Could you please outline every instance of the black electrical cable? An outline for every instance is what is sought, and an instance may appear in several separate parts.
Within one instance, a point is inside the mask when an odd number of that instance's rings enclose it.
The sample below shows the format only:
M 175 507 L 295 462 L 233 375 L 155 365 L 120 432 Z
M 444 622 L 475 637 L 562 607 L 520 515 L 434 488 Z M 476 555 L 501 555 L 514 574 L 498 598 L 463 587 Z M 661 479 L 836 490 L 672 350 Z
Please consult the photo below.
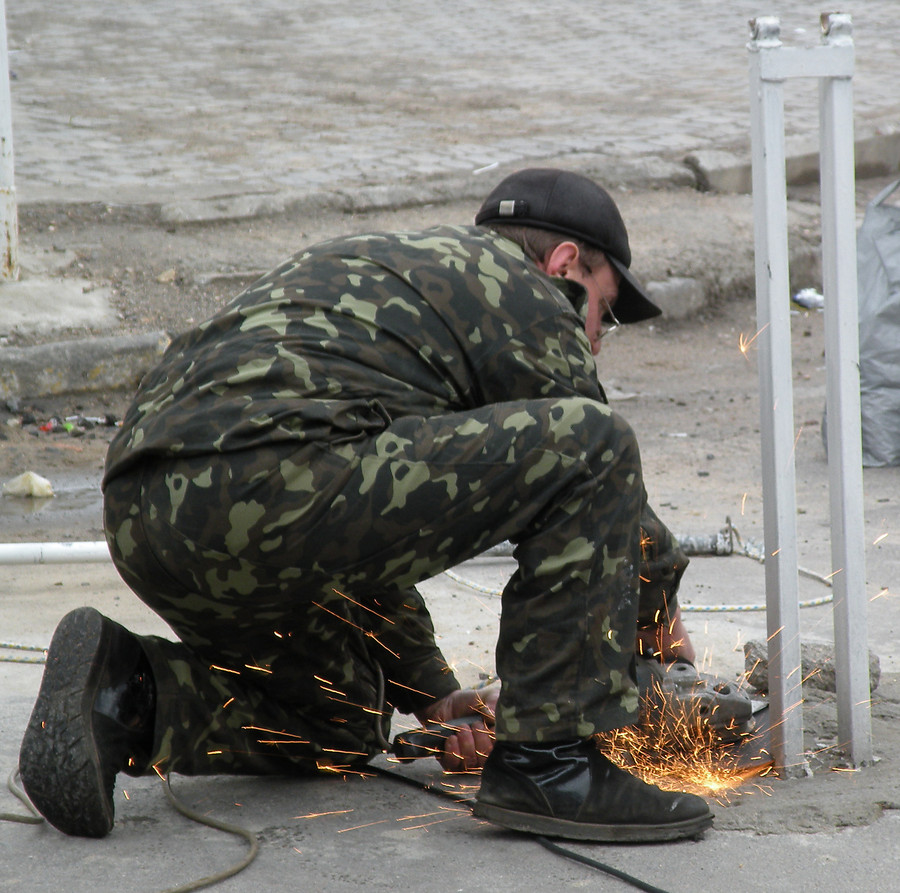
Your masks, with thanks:
M 254 833 L 239 826 L 199 814 L 175 798 L 168 775 L 163 779 L 164 791 L 172 806 L 189 820 L 223 832 L 242 837 L 249 845 L 249 850 L 244 859 L 225 870 L 162 892 L 164 893 L 187 893 L 210 886 L 235 875 L 250 865 L 259 853 L 259 840 Z M 654 886 L 611 866 L 555 844 L 542 835 L 528 835 L 549 851 L 612 876 L 646 893 L 669 893 L 661 888 Z M 369 766 L 373 772 L 384 777 L 413 787 L 420 791 L 459 803 L 471 805 L 473 798 L 457 796 L 450 791 L 438 788 L 379 766 Z M 18 784 L 18 769 L 10 774 L 7 784 L 10 792 L 26 806 L 33 815 L 28 816 L 6 813 L 0 814 L 0 821 L 40 824 L 44 821 Z M 388 751 L 389 746 L 380 727 L 380 715 L 376 722 L 376 734 Z M 379 701 L 383 703 L 384 683 L 382 676 L 379 680 Z
M 171 789 L 169 779 L 164 778 L 164 790 L 172 806 L 190 820 L 227 833 L 243 837 L 249 845 L 249 851 L 242 861 L 223 871 L 168 890 L 163 893 L 185 893 L 215 884 L 240 872 L 254 861 L 259 851 L 258 837 L 247 829 L 199 814 L 178 801 Z M 646 893 L 669 893 L 667 891 L 643 881 L 611 866 L 560 846 L 540 835 L 531 835 L 535 841 L 551 852 L 593 868 L 616 878 Z M 437 788 L 379 766 L 369 766 L 371 770 L 383 777 L 411 786 L 420 791 L 447 799 L 459 804 L 471 804 L 471 798 L 458 797 L 451 792 Z M 32 806 L 16 783 L 16 771 L 8 777 L 9 790 L 35 814 L 28 816 L 9 814 L 0 814 L 0 820 L 37 824 L 44 821 Z
M 650 884 L 611 866 L 560 846 L 540 835 L 535 835 L 534 839 L 545 848 L 556 854 L 596 869 L 619 879 L 647 893 L 668 893 L 668 891 Z
M 605 863 L 591 859 L 576 852 L 564 848 L 539 835 L 529 835 L 549 851 L 598 870 L 625 882 L 646 893 L 669 893 L 669 892 L 645 882 Z M 437 788 L 379 766 L 370 766 L 369 768 L 383 777 L 406 784 L 424 792 L 450 800 L 458 804 L 473 804 L 472 798 L 457 796 L 445 789 Z M 375 723 L 376 734 L 387 752 L 390 748 L 388 742 L 383 738 L 379 714 Z M 379 694 L 379 701 L 384 707 L 384 678 L 378 665 Z
M 609 865 L 558 845 L 541 835 L 528 835 L 545 848 L 554 853 L 600 871 L 618 879 L 646 893 L 669 893 L 671 892 L 650 884 Z M 436 788 L 379 766 L 368 767 L 384 777 L 407 784 L 427 793 L 460 803 L 472 803 L 471 798 L 461 798 L 448 791 Z

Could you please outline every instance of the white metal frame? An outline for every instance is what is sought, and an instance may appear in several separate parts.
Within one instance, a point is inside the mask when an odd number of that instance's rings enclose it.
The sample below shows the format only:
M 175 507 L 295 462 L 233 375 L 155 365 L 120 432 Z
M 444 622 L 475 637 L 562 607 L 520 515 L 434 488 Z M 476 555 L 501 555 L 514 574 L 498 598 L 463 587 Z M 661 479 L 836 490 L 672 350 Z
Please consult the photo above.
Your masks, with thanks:
M 11 97 L 9 82 L 9 62 L 7 39 L 5 0 L 0 0 L 0 72 L 0 280 L 16 280 L 19 274 L 18 257 L 18 229 L 16 196 L 14 182 Z
M 809 774 L 803 747 L 796 500 L 785 163 L 783 83 L 793 77 L 819 78 L 823 289 L 825 305 L 827 434 L 830 496 L 834 623 L 839 739 L 852 763 L 860 766 L 872 761 L 867 638 L 858 355 L 858 323 L 852 87 L 854 52 L 850 15 L 831 13 L 822 15 L 822 45 L 804 48 L 783 47 L 777 17 L 761 17 L 752 21 L 749 51 L 751 98 L 752 169 L 760 388 L 770 699 L 774 718 L 773 753 L 778 771 L 787 777 Z

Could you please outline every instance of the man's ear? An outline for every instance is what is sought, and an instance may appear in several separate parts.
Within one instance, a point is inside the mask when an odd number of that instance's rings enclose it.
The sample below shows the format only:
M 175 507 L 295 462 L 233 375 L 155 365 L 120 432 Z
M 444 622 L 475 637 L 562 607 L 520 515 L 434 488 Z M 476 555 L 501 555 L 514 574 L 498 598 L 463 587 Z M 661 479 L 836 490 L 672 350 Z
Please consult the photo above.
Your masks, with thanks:
M 571 241 L 565 241 L 558 244 L 547 256 L 543 262 L 539 265 L 544 272 L 551 276 L 560 277 L 565 277 L 567 271 L 577 264 L 579 257 L 579 247 Z

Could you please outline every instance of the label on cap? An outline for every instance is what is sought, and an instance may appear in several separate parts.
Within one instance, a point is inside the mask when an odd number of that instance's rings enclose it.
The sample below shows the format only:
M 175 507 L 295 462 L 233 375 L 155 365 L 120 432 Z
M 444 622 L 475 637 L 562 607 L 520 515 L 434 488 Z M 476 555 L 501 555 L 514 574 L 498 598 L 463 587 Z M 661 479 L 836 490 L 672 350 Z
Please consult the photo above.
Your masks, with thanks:
M 515 200 L 502 200 L 499 204 L 498 212 L 500 216 L 515 216 Z

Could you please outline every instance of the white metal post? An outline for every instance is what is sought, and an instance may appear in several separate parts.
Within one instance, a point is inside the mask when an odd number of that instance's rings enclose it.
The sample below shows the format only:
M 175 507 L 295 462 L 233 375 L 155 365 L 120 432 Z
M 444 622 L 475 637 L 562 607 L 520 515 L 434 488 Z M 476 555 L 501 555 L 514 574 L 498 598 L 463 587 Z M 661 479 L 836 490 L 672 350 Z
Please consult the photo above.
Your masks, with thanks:
M 861 765 L 873 761 L 868 666 L 860 396 L 854 158 L 851 76 L 824 77 L 820 82 L 821 188 L 823 264 L 823 289 L 825 308 L 827 434 L 834 602 L 833 607 L 839 738 L 854 765 Z M 830 47 L 852 47 L 851 21 L 848 15 L 823 16 L 823 41 Z
M 796 531 L 796 499 L 789 301 L 789 285 L 783 99 L 783 81 L 765 76 L 764 69 L 768 54 L 781 47 L 778 19 L 756 19 L 750 47 L 751 88 L 752 182 L 756 253 L 755 258 L 760 390 L 760 403 L 769 670 L 769 695 L 773 714 L 772 749 L 777 770 L 785 775 L 805 775 L 808 771 L 803 749 L 801 663 L 799 624 L 799 562 Z
M 767 16 L 751 22 L 750 62 L 757 301 L 760 352 L 761 422 L 768 628 L 770 637 L 769 683 L 775 717 L 785 718 L 772 740 L 777 768 L 788 775 L 808 772 L 802 749 L 802 715 L 792 708 L 801 702 L 793 417 L 790 352 L 790 332 L 783 105 L 783 81 L 796 77 L 820 78 L 820 154 L 826 342 L 826 387 L 834 598 L 835 650 L 840 741 L 856 765 L 872 761 L 867 648 L 858 353 L 855 210 L 851 81 L 854 63 L 850 16 L 837 13 L 822 15 L 823 44 L 805 50 L 781 46 L 779 19 Z
M 17 209 L 14 180 L 11 98 L 9 80 L 9 66 L 5 6 L 5 0 L 0 0 L 0 63 L 0 229 L 0 280 L 12 280 L 18 278 L 18 238 Z

